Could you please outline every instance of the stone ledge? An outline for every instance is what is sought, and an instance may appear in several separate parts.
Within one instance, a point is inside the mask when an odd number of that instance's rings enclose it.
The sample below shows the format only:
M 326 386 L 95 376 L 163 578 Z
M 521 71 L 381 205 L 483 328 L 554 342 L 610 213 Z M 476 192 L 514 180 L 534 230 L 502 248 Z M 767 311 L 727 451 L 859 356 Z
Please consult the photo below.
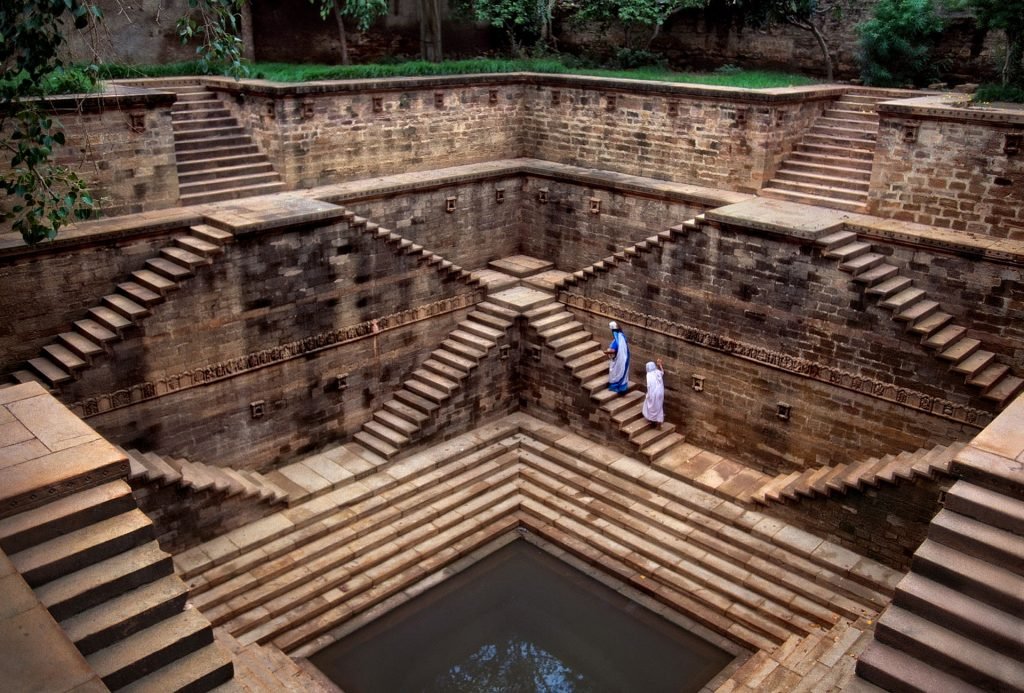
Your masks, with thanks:
M 164 106 L 169 107 L 178 99 L 176 94 L 155 89 L 112 83 L 108 83 L 104 91 L 95 93 L 57 95 L 36 99 L 48 110 L 58 113 L 76 112 L 83 113 L 117 110 L 122 111 L 131 108 L 154 108 Z
M 890 118 L 909 118 L 933 120 L 940 120 L 992 124 L 1005 124 L 1024 127 L 1024 108 L 1012 108 L 992 106 L 969 106 L 970 97 L 962 94 L 942 94 L 923 96 L 879 103 L 878 110 L 880 119 Z

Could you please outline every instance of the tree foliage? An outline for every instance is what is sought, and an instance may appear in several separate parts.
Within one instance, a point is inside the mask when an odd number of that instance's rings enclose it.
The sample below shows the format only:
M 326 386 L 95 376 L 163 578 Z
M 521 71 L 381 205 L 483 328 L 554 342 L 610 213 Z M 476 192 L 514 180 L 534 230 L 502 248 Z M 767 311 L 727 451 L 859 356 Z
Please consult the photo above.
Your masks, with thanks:
M 862 78 L 866 84 L 884 87 L 899 87 L 910 84 L 922 86 L 937 77 L 937 67 L 932 57 L 932 51 L 943 28 L 943 22 L 936 12 L 931 0 L 881 0 L 875 5 L 872 19 L 859 26 Z
M 65 70 L 60 54 L 68 28 L 85 29 L 102 15 L 96 5 L 78 0 L 29 0 L 25 2 L 0 2 L 0 130 L 3 134 L 0 146 L 10 158 L 10 169 L 0 174 L 0 191 L 5 192 L 0 218 L 12 222 L 12 228 L 31 244 L 55 237 L 62 226 L 73 220 L 86 218 L 91 212 L 93 201 L 83 180 L 67 167 L 54 164 L 51 159 L 55 149 L 66 142 L 59 122 L 47 113 L 43 90 Z M 95 69 L 82 73 L 91 84 L 95 82 Z
M 756 27 L 765 27 L 780 23 L 786 23 L 812 34 L 821 50 L 827 80 L 832 81 L 834 74 L 834 64 L 824 30 L 824 24 L 830 20 L 842 21 L 843 0 L 732 0 L 731 4 L 738 9 L 744 23 Z
M 1001 30 L 1005 34 L 1006 48 L 1001 71 L 1003 84 L 1024 89 L 1024 0 L 961 0 L 956 4 L 965 6 L 973 11 L 982 29 L 991 30 Z
M 505 32 L 515 52 L 522 55 L 526 47 L 532 46 L 549 38 L 553 11 L 557 0 L 455 0 L 453 7 L 457 13 L 488 24 Z
M 595 21 L 605 25 L 617 24 L 623 27 L 626 37 L 627 48 L 649 48 L 651 44 L 669 18 L 681 10 L 704 7 L 708 0 L 579 0 L 575 5 L 573 15 L 575 19 L 585 21 Z M 640 43 L 632 39 L 638 34 L 641 38 Z
M 239 11 L 244 0 L 188 0 L 188 9 L 176 22 L 177 33 L 182 45 L 197 41 L 196 52 L 198 67 L 202 74 L 225 74 L 237 78 L 249 77 L 249 70 L 243 59 L 243 43 L 239 30 Z

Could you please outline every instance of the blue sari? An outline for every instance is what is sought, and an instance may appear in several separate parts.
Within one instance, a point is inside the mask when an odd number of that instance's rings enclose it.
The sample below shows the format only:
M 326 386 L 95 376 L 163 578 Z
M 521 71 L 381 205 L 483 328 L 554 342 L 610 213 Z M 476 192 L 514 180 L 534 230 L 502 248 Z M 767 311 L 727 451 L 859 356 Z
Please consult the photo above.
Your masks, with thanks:
M 609 389 L 617 393 L 625 393 L 629 386 L 629 368 L 630 358 L 629 349 L 625 335 L 620 329 L 613 332 L 614 338 L 609 346 L 609 350 L 614 351 L 615 355 L 609 367 Z

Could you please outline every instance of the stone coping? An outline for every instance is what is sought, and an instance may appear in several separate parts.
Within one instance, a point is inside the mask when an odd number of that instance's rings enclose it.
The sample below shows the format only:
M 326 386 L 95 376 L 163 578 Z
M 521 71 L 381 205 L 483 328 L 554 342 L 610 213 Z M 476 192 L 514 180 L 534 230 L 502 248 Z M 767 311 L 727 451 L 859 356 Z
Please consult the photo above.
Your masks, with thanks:
M 103 91 L 94 93 L 56 95 L 34 99 L 40 102 L 50 111 L 60 113 L 81 112 L 123 111 L 127 109 L 142 108 L 170 107 L 177 99 L 177 95 L 172 92 L 146 87 L 107 82 Z
M 76 692 L 81 693 L 104 692 L 108 690 L 47 610 L 40 602 L 6 555 L 0 550 L 0 653 L 0 681 L 6 682 L 4 689 L 14 691 L 44 691 L 48 693 Z
M 228 230 L 238 236 L 323 222 L 330 222 L 341 218 L 347 213 L 343 207 L 312 197 L 286 192 L 267 196 L 251 197 L 228 201 L 207 207 L 206 220 L 215 227 Z
M 235 79 L 224 77 L 189 78 L 185 77 L 123 80 L 123 84 L 143 87 L 151 84 L 155 86 L 200 83 L 209 88 L 232 93 L 274 97 L 305 96 L 355 92 L 360 93 L 491 85 L 530 85 L 598 90 L 643 94 L 653 94 L 759 103 L 788 103 L 810 100 L 834 99 L 847 92 L 868 93 L 882 93 L 896 98 L 901 94 L 922 94 L 918 91 L 881 90 L 837 84 L 827 84 L 758 89 L 679 82 L 658 81 L 558 73 L 511 72 L 450 75 L 333 80 L 317 80 L 291 83 L 259 79 Z
M 1017 108 L 1009 106 L 983 105 L 970 105 L 970 96 L 956 93 L 936 94 L 879 103 L 878 107 L 879 117 L 883 119 L 887 116 L 920 119 L 953 121 L 1024 126 L 1024 106 Z
M 128 459 L 38 384 L 33 382 L 0 389 L 0 518 L 38 506 L 65 495 L 128 475 Z
M 1024 265 L 1024 242 L 1007 239 L 999 239 L 972 233 L 952 231 L 925 225 L 818 207 L 771 198 L 753 197 L 744 201 L 708 211 L 704 217 L 712 222 L 810 241 L 816 240 L 838 230 L 847 230 L 880 240 L 925 247 L 988 260 Z

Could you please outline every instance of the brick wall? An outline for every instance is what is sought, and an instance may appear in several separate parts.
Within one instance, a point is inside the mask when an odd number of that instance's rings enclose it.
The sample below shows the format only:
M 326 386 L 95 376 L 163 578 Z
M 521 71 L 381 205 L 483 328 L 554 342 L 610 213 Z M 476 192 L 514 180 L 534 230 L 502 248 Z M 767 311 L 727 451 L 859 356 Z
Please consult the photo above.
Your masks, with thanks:
M 880 124 L 869 196 L 869 211 L 876 215 L 1001 238 L 1024 240 L 1024 116 L 991 115 L 972 109 L 935 107 L 928 102 L 920 107 L 886 108 L 880 114 Z M 1007 139 L 1017 141 L 1017 153 L 1007 153 Z

